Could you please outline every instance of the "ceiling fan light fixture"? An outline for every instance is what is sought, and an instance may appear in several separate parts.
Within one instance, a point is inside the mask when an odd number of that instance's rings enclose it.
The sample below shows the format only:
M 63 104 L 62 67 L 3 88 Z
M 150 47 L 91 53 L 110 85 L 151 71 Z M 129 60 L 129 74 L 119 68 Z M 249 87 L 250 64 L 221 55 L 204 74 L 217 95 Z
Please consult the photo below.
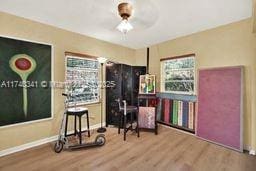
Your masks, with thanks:
M 121 32 L 125 34 L 126 33 L 133 29 L 133 26 L 129 23 L 127 19 L 123 19 L 119 25 L 118 24 L 117 29 Z
M 132 5 L 126 2 L 125 2 L 118 4 L 118 9 L 119 15 L 120 15 L 122 19 L 121 23 L 117 26 L 117 29 L 121 32 L 125 34 L 129 31 L 133 29 L 133 26 L 128 22 L 128 18 L 131 16 L 132 12 Z

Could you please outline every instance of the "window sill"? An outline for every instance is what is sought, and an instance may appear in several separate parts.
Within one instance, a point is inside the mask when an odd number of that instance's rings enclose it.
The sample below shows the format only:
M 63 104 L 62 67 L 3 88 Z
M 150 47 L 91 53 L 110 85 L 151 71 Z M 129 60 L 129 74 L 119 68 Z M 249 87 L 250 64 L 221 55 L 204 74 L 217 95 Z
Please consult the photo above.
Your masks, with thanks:
M 94 102 L 90 103 L 81 103 L 76 105 L 72 104 L 73 105 L 68 105 L 68 108 L 75 107 L 88 106 L 95 106 L 101 104 L 101 102 Z
M 159 92 L 161 93 L 157 93 L 157 97 L 162 98 L 172 99 L 177 100 L 193 101 L 195 102 L 197 101 L 197 97 L 196 95 L 180 94 L 173 93 L 167 92 Z

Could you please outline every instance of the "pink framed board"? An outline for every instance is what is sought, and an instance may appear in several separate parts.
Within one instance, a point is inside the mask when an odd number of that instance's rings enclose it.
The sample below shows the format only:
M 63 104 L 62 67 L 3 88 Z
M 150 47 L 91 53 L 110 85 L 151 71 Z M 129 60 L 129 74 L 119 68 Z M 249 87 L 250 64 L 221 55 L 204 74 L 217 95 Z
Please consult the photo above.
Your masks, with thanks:
M 198 99 L 198 107 L 197 122 L 196 135 L 201 138 L 208 141 L 213 142 L 226 147 L 239 151 L 243 151 L 243 134 L 242 136 L 243 121 L 243 67 L 240 66 L 236 67 L 228 67 L 207 69 L 203 69 L 199 70 L 199 77 L 198 88 L 199 92 Z

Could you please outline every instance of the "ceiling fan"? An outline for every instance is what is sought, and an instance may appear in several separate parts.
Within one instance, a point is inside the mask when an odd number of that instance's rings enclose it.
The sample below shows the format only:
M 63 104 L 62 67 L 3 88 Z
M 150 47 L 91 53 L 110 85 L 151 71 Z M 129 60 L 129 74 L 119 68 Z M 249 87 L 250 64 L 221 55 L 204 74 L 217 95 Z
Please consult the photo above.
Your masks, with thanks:
M 98 15 L 94 15 L 98 21 L 99 24 L 105 28 L 111 30 L 116 30 L 116 29 L 122 32 L 122 33 L 126 33 L 132 29 L 137 30 L 144 30 L 149 28 L 155 24 L 158 18 L 158 10 L 155 4 L 152 1 L 154 0 L 114 0 L 110 1 L 94 0 L 94 11 L 92 11 Z M 121 18 L 121 23 L 120 20 L 120 16 Z
M 133 9 L 131 4 L 126 2 L 123 2 L 118 5 L 118 9 L 119 15 L 120 15 L 122 19 L 121 23 L 117 26 L 117 29 L 123 33 L 126 33 L 134 28 L 133 27 L 128 21 L 128 18 L 131 16 L 132 12 Z

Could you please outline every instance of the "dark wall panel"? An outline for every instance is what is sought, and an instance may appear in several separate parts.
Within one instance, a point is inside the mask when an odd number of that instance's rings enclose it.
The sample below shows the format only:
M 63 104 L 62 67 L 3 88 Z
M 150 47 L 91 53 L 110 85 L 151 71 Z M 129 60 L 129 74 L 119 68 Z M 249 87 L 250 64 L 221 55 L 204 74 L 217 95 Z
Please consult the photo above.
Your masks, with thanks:
M 107 125 L 118 125 L 119 113 L 118 105 L 116 101 L 116 99 L 126 100 L 128 105 L 133 105 L 137 106 L 138 98 L 137 100 L 139 85 L 139 76 L 145 74 L 146 70 L 146 67 L 142 66 L 131 66 L 124 64 L 120 64 L 109 62 L 108 62 L 106 66 L 106 80 L 109 81 L 114 81 L 115 83 L 115 87 L 106 89 L 106 107 Z
M 107 121 L 107 125 L 110 124 L 110 125 L 118 123 L 118 118 L 119 110 L 118 105 L 115 100 L 119 98 L 121 99 L 122 97 L 122 82 L 121 65 L 119 64 L 112 63 L 108 62 L 106 66 L 106 80 L 109 81 L 114 81 L 115 85 L 113 88 L 106 88 L 106 111 Z
M 126 100 L 127 104 L 130 105 L 132 104 L 132 80 L 133 82 L 132 77 L 132 67 L 128 65 L 123 64 L 121 65 L 122 69 L 122 99 L 125 100 Z

